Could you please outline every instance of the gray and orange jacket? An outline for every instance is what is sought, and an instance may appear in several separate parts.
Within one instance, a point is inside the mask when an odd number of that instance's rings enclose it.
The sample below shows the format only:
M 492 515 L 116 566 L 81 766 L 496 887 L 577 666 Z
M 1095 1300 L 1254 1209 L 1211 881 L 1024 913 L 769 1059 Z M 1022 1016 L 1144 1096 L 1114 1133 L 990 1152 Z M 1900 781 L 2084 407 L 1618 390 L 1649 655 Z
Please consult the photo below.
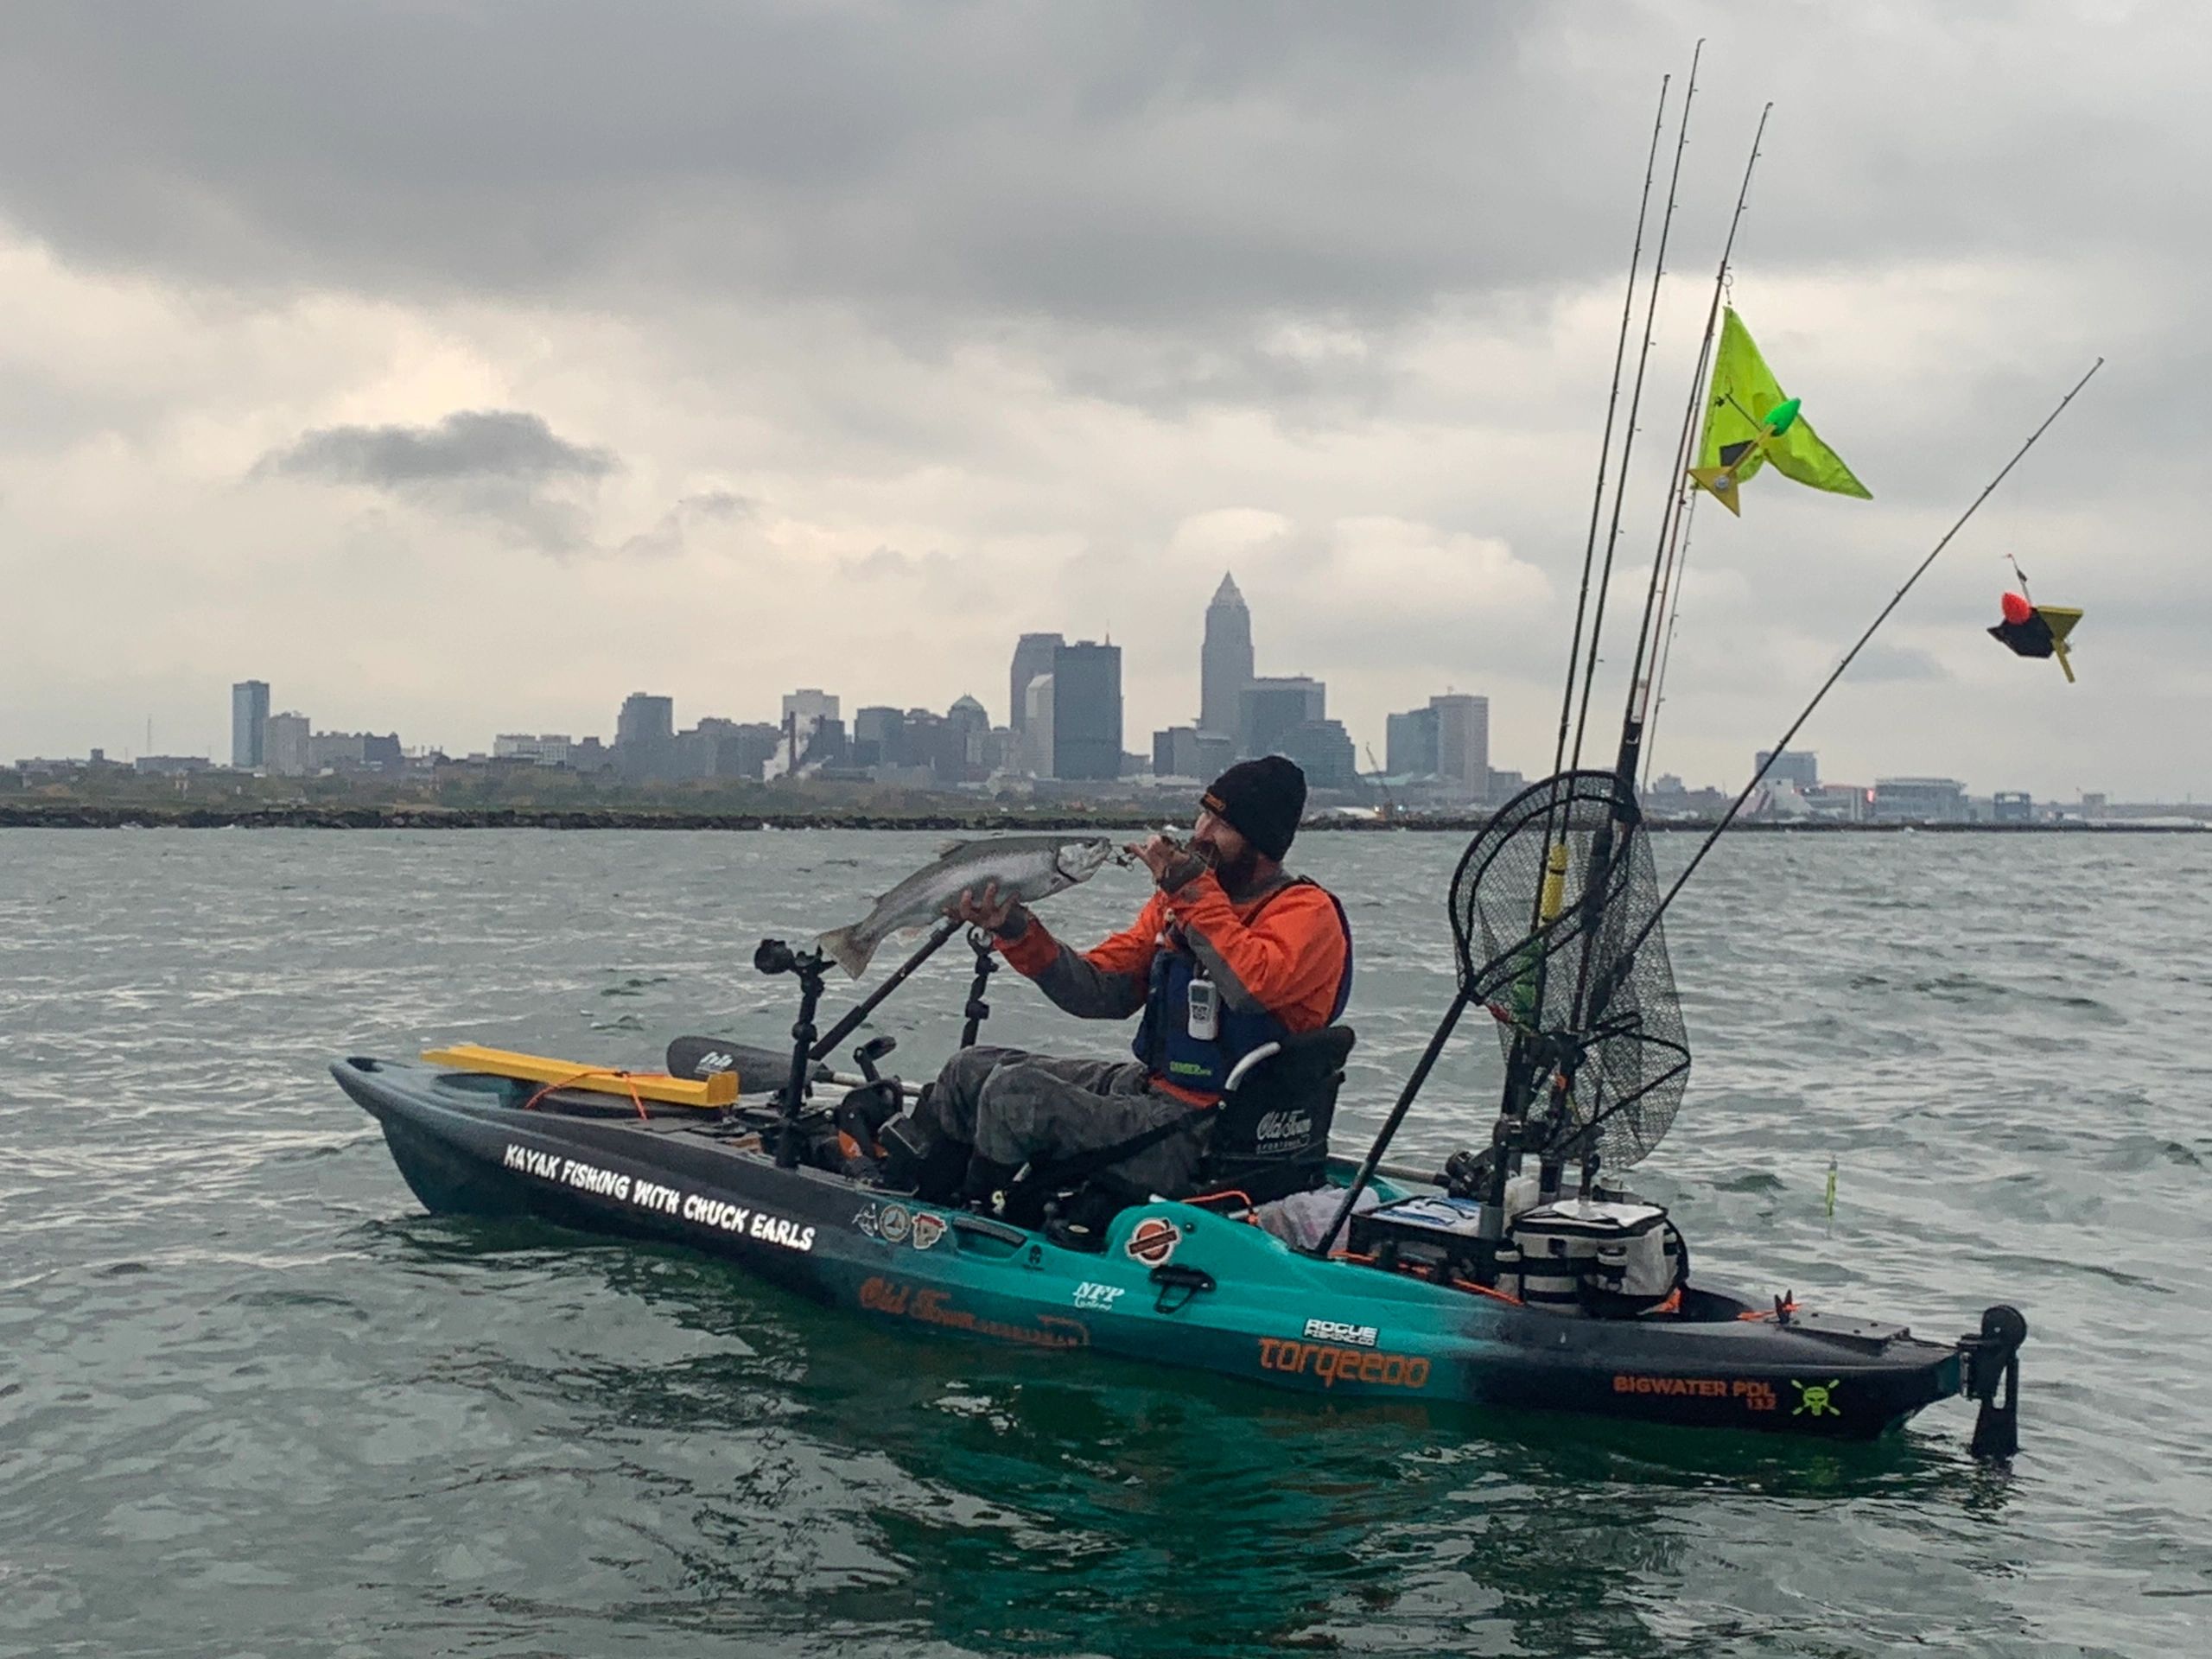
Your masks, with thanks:
M 1033 914 L 1020 938 L 1000 944 L 1006 959 L 1065 1011 L 1080 1018 L 1119 1020 L 1142 1010 L 1146 1017 L 1135 1042 L 1135 1053 L 1151 1070 L 1153 1088 L 1197 1105 L 1212 1104 L 1235 1062 L 1266 1041 L 1320 1028 L 1342 1015 L 1351 987 L 1352 952 L 1348 923 L 1335 896 L 1307 880 L 1286 880 L 1240 903 L 1230 900 L 1213 873 L 1206 870 L 1173 891 L 1155 893 L 1130 927 L 1080 954 L 1052 938 Z M 1184 1002 L 1191 978 L 1198 972 L 1216 982 L 1223 1011 L 1217 1038 L 1201 1042 L 1185 1030 Z

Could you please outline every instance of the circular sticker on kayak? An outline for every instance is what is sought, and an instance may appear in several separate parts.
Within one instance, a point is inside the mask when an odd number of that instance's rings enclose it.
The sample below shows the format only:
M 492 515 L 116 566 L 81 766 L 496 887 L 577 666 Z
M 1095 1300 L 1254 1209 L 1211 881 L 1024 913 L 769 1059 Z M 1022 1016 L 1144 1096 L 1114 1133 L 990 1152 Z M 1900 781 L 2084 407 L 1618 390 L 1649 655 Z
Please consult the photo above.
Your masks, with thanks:
M 881 1236 L 887 1242 L 894 1244 L 903 1242 L 907 1236 L 910 1226 L 910 1214 L 904 1207 L 895 1205 L 887 1205 L 883 1207 L 880 1219 Z
M 1175 1252 L 1182 1235 L 1176 1224 L 1162 1217 L 1148 1217 L 1140 1221 L 1132 1231 L 1125 1248 L 1128 1255 L 1148 1267 L 1156 1268 L 1167 1262 Z

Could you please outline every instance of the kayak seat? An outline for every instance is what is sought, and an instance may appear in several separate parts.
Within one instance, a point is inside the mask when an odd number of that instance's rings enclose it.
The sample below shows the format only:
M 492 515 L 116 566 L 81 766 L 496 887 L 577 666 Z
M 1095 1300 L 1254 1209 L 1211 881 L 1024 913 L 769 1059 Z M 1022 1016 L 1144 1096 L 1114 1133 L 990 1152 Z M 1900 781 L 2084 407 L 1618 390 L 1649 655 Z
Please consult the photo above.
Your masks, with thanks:
M 1356 1033 L 1349 1026 L 1333 1025 L 1263 1045 L 1243 1058 L 1231 1072 L 1215 1115 L 1200 1170 L 1200 1191 L 1233 1190 L 1243 1193 L 1255 1205 L 1325 1185 L 1332 1117 Z
M 1214 1107 L 1197 1109 L 1128 1141 L 1057 1161 L 1027 1166 L 999 1196 L 1001 1217 L 1024 1227 L 1042 1228 L 1053 1241 L 1069 1248 L 1102 1249 L 1105 1226 L 1116 1213 L 1154 1196 L 1111 1169 L 1110 1165 L 1166 1135 L 1203 1127 L 1208 1140 L 1191 1191 L 1165 1194 L 1171 1198 L 1235 1190 L 1255 1205 L 1325 1185 L 1330 1130 L 1346 1059 L 1356 1040 L 1351 1027 L 1338 1025 L 1265 1044 L 1245 1056 L 1227 1077 L 1222 1098 Z

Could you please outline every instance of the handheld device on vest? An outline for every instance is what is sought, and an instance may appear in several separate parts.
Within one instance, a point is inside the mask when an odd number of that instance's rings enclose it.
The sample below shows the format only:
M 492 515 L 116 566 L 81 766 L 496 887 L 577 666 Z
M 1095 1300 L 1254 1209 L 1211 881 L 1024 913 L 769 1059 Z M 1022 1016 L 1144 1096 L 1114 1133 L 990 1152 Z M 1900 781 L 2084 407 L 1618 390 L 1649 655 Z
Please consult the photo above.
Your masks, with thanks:
M 1153 955 L 1142 1020 L 1133 1042 L 1133 1051 L 1155 1077 L 1192 1093 L 1218 1096 L 1236 1064 L 1261 1046 L 1286 1039 L 1294 1033 L 1280 1014 L 1261 1008 L 1239 1008 L 1229 1003 L 1195 954 L 1181 926 L 1170 925 Z M 1352 976 L 1351 933 L 1340 901 L 1329 893 L 1345 944 L 1345 960 L 1327 1024 L 1340 1019 L 1347 1005 Z M 1246 919 L 1249 925 L 1275 897 L 1294 887 L 1317 885 L 1302 877 L 1271 893 Z

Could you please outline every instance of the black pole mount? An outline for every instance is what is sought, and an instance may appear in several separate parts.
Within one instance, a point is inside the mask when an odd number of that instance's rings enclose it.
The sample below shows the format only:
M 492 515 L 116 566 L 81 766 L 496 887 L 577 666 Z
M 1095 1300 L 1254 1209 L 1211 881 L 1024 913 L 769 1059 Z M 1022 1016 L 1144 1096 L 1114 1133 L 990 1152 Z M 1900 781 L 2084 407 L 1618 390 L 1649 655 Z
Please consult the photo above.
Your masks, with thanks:
M 817 1033 L 815 1020 L 830 959 L 820 949 L 798 953 L 782 939 L 763 938 L 755 950 L 753 963 L 757 970 L 771 976 L 790 972 L 798 977 L 801 988 L 801 1010 L 791 1031 L 793 1051 L 781 1107 L 775 1150 L 779 1168 L 797 1167 L 799 1157 L 798 1120 L 813 1060 Z
M 1979 1332 L 1962 1338 L 1960 1344 L 1967 1361 L 1966 1391 L 1980 1404 L 1970 1446 L 1971 1455 L 1980 1461 L 1995 1462 L 2009 1459 L 2018 1452 L 2018 1352 L 2027 1336 L 2027 1322 L 2018 1310 L 2007 1305 L 1995 1305 L 1985 1310 Z
M 963 1013 L 965 1020 L 959 1046 L 963 1049 L 973 1046 L 977 1040 L 981 1026 L 989 1016 L 990 1007 L 986 997 L 989 979 L 998 966 L 996 945 L 991 935 L 979 928 L 970 927 L 966 938 L 975 956 L 974 973 Z

